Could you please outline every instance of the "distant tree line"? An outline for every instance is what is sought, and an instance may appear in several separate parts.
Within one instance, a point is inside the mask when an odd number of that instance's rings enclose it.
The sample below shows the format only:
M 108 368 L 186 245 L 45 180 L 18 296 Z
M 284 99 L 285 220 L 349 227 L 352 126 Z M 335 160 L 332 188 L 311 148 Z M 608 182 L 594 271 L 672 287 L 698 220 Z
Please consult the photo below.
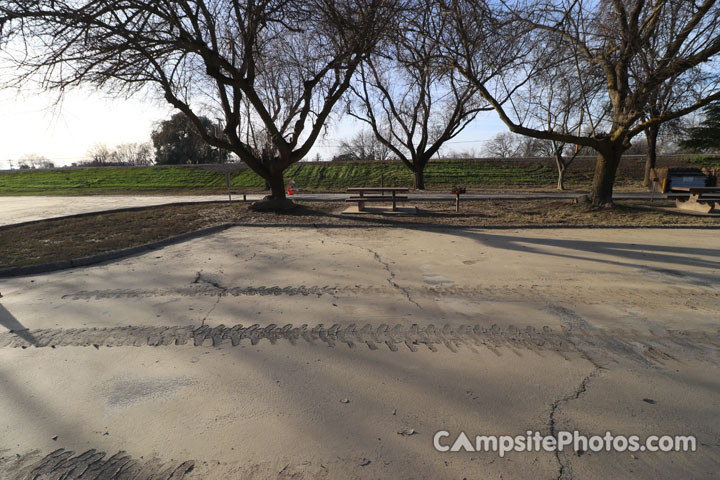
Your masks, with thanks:
M 44 156 L 37 154 L 33 153 L 31 154 L 27 154 L 21 157 L 17 161 L 17 168 L 22 170 L 35 169 L 42 169 L 53 168 L 55 167 L 54 163 Z M 12 170 L 13 165 L 13 161 L 11 160 L 9 162 Z
M 229 160 L 229 152 L 208 145 L 204 140 L 188 117 L 181 113 L 176 113 L 169 119 L 158 122 L 151 133 L 151 142 L 131 143 L 122 143 L 113 148 L 101 143 L 96 144 L 87 151 L 85 160 L 79 163 L 80 165 L 101 167 L 106 166 L 133 166 L 166 165 L 224 163 Z M 200 117 L 202 124 L 207 128 L 213 127 L 212 122 L 206 117 Z M 219 124 L 214 126 L 219 129 Z
M 85 160 L 79 163 L 79 165 L 100 167 L 109 166 L 148 166 L 154 164 L 154 157 L 151 144 L 147 142 L 143 143 L 122 143 L 111 149 L 104 144 L 100 143 L 94 145 L 87 151 Z

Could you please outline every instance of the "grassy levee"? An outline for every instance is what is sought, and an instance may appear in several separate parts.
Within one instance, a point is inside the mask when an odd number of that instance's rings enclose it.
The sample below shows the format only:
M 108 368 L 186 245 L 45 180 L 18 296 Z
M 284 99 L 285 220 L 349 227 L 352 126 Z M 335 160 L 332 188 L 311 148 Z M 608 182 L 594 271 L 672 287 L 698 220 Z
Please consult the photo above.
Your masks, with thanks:
M 342 189 L 354 186 L 411 186 L 413 182 L 412 172 L 402 164 L 397 162 L 385 162 L 328 164 L 317 163 L 295 164 L 286 171 L 286 178 L 293 178 L 297 185 L 312 189 Z M 427 165 L 425 172 L 426 183 L 431 186 L 436 186 L 458 184 L 480 186 L 484 185 L 537 186 L 551 184 L 554 178 L 553 170 L 543 165 L 522 166 L 508 162 L 472 162 L 464 160 L 435 161 Z
M 0 173 L 0 195 L 77 194 L 145 192 L 177 192 L 220 191 L 225 188 L 225 174 L 204 168 L 157 166 L 144 168 L 118 168 L 114 167 L 11 171 Z M 403 164 L 394 162 L 354 163 L 301 163 L 291 166 L 285 173 L 286 180 L 293 179 L 302 190 L 341 191 L 350 186 L 411 186 L 413 182 L 412 174 Z M 426 168 L 426 182 L 430 187 L 457 184 L 480 186 L 486 185 L 531 186 L 553 185 L 554 174 L 551 168 L 538 164 L 526 166 L 505 162 L 473 162 L 457 160 L 431 163 Z M 231 186 L 235 189 L 260 189 L 265 184 L 260 177 L 248 169 L 232 172 Z
M 39 170 L 17 170 L 0 172 L 0 195 L 47 195 L 149 193 L 188 193 L 219 192 L 225 190 L 225 173 L 212 166 L 157 166 L 142 168 L 116 167 L 70 168 Z M 553 188 L 557 180 L 552 159 L 453 159 L 433 161 L 426 166 L 425 175 L 427 189 L 447 190 L 450 185 L 461 185 L 472 188 Z M 413 186 L 412 172 L 399 162 L 302 162 L 289 167 L 285 173 L 286 180 L 294 179 L 300 191 L 329 191 L 341 192 L 351 186 Z M 585 188 L 589 186 L 594 168 L 594 158 L 577 159 L 567 174 L 566 184 L 567 188 Z M 231 185 L 236 191 L 259 191 L 264 185 L 263 180 L 248 168 L 232 171 Z M 642 181 L 644 158 L 625 159 L 618 172 L 618 184 L 637 185 Z M 705 160 L 659 159 L 659 166 L 696 166 Z
M 112 167 L 14 171 L 0 174 L 0 193 L 9 195 L 26 194 L 67 194 L 80 193 L 85 194 L 114 192 L 121 193 L 132 191 L 151 191 L 197 189 L 201 190 L 219 188 L 224 185 L 224 177 L 215 172 L 192 168 L 162 167 L 142 168 L 116 168 Z

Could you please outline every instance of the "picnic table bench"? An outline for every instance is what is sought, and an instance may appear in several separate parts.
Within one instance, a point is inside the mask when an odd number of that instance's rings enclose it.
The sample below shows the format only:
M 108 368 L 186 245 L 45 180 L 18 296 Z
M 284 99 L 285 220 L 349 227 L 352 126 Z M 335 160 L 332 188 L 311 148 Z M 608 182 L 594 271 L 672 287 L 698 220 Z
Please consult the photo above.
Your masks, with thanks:
M 720 187 L 681 186 L 676 187 L 672 187 L 670 192 L 665 196 L 675 198 L 677 208 L 705 213 L 709 213 L 715 209 L 720 210 Z
M 407 195 L 398 196 L 397 193 L 405 193 L 409 192 L 409 188 L 405 187 L 349 187 L 346 192 L 358 195 L 352 195 L 344 201 L 349 202 L 357 202 L 358 211 L 363 211 L 367 202 L 392 202 L 392 211 L 397 211 L 397 201 L 403 201 L 408 199 Z

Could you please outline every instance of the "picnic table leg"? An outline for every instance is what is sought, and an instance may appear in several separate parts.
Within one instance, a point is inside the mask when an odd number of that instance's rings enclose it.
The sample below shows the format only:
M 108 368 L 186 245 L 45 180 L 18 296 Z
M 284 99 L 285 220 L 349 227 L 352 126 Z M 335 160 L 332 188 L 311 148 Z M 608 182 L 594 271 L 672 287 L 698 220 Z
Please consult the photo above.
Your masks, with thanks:
M 709 213 L 713 210 L 714 202 L 708 202 L 700 201 L 700 194 L 691 194 L 689 198 L 685 201 L 681 200 L 680 198 L 676 198 L 676 207 L 680 209 L 700 212 L 703 213 Z
M 396 193 L 393 189 L 392 194 L 392 210 L 393 212 L 396 211 Z
M 358 211 L 364 211 L 364 208 L 365 202 L 361 200 L 362 201 L 358 201 Z M 359 195 L 362 198 L 364 196 L 364 192 L 360 190 Z

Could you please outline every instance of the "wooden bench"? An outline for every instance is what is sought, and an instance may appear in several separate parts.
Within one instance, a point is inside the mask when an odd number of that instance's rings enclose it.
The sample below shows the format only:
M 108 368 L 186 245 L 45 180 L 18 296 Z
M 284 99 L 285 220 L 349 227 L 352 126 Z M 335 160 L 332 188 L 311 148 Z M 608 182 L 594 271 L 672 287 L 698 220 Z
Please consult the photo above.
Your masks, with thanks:
M 669 198 L 675 198 L 677 208 L 705 213 L 710 213 L 715 209 L 720 210 L 720 187 L 689 187 L 681 186 L 679 187 L 671 187 L 671 191 L 665 196 Z
M 358 211 L 364 211 L 365 207 L 365 203 L 372 202 L 392 202 L 392 211 L 397 211 L 397 201 L 404 201 L 408 199 L 407 195 L 400 196 L 396 194 L 401 193 L 405 193 L 409 192 L 409 188 L 405 187 L 349 187 L 346 192 L 357 195 L 345 199 L 346 202 L 353 202 L 357 203 Z

